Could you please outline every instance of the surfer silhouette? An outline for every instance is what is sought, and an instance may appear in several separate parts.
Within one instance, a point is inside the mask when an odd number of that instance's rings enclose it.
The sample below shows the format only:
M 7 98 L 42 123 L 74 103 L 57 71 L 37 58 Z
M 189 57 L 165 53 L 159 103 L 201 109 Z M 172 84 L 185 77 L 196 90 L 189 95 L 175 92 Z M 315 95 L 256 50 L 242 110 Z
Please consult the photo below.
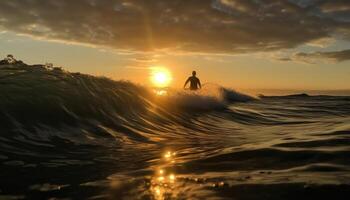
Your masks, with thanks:
M 186 86 L 190 81 L 190 90 L 197 90 L 201 88 L 201 84 L 199 79 L 196 76 L 196 71 L 193 71 L 192 74 L 192 76 L 187 79 L 184 85 L 184 88 L 186 88 Z

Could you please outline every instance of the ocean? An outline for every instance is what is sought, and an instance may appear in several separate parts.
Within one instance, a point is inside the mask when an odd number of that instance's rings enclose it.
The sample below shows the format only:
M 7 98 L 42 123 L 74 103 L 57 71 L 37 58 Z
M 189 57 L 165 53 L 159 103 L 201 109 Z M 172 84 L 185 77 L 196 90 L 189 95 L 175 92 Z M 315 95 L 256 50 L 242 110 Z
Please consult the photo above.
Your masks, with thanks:
M 195 93 L 170 89 L 160 92 L 129 82 L 118 81 L 76 73 L 70 73 L 58 68 L 50 69 L 40 65 L 30 66 L 23 64 L 0 65 L 0 199 L 153 199 L 157 200 L 170 199 L 312 199 L 348 199 L 350 190 L 350 96 L 310 96 L 306 94 L 283 96 L 268 96 L 252 97 L 214 84 L 205 86 L 202 91 Z

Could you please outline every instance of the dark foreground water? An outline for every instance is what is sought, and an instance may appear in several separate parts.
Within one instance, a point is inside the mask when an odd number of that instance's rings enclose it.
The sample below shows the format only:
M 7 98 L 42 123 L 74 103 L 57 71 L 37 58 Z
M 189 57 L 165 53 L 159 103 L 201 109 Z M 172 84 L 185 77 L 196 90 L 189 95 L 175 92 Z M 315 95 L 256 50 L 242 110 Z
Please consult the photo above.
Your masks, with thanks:
M 107 79 L 46 69 L 42 66 L 21 65 L 0 65 L 0 199 L 209 199 L 348 199 L 350 194 L 350 97 L 313 96 L 301 95 L 282 97 L 265 97 L 254 99 L 227 89 L 211 86 L 197 94 L 169 91 L 168 95 L 157 95 L 147 89 L 125 82 L 115 82 Z

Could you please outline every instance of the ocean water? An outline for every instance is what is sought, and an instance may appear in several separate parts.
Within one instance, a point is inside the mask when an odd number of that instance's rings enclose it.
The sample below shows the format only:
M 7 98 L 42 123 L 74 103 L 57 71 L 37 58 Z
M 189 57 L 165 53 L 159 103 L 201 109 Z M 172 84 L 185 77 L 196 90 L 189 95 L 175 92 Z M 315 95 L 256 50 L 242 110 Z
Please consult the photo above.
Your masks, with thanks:
M 201 92 L 193 93 L 171 90 L 165 92 L 155 91 L 127 82 L 121 82 L 81 74 L 49 69 L 42 66 L 28 66 L 24 64 L 0 65 L 0 199 L 153 199 L 157 200 L 170 199 L 348 199 L 350 192 L 350 97 L 297 95 L 273 97 L 263 96 L 255 98 L 215 85 L 207 85 Z

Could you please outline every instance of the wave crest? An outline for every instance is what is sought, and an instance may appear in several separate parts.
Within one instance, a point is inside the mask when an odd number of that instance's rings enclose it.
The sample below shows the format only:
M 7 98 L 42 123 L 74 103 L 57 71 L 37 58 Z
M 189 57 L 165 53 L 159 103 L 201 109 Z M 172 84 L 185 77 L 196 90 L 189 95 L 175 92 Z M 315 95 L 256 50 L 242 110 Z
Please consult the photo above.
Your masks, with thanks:
M 201 90 L 195 91 L 171 90 L 168 93 L 166 97 L 169 105 L 181 108 L 191 111 L 195 110 L 200 111 L 220 110 L 227 108 L 228 105 L 237 102 L 245 102 L 250 101 L 255 99 L 250 96 L 237 92 L 233 89 L 225 88 L 215 84 L 205 84 Z

